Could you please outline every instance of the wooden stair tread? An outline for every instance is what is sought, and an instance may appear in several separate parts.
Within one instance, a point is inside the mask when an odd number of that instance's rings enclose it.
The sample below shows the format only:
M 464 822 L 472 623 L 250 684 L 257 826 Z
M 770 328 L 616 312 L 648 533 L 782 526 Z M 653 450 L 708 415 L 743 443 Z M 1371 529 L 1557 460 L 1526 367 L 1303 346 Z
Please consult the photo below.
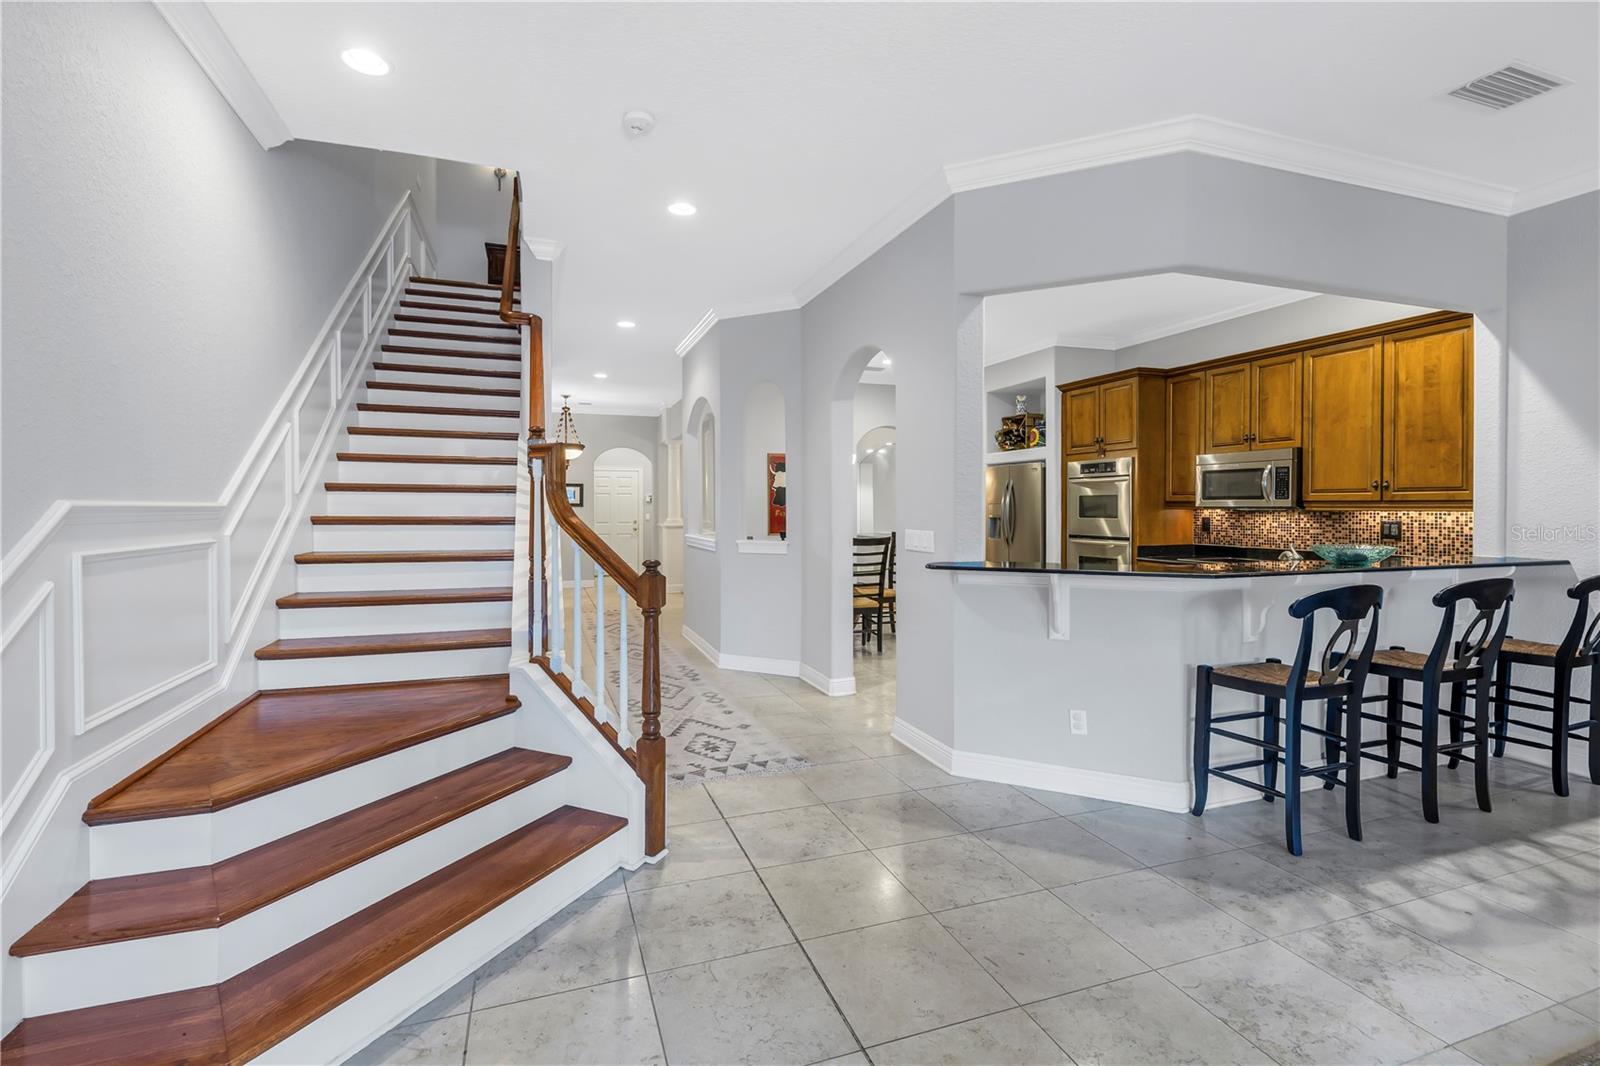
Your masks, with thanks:
M 513 591 L 508 587 L 443 588 L 385 591 L 344 591 L 289 594 L 276 600 L 277 607 L 284 609 L 300 609 L 344 607 L 422 605 L 491 602 L 510 602 Z
M 28 1019 L 7 1036 L 0 1050 L 19 1066 L 61 1063 L 76 1066 L 132 1062 L 239 1063 L 253 1058 L 624 828 L 625 819 L 565 805 L 218 985 Z
M 11 955 L 26 956 L 220 926 L 565 769 L 572 762 L 569 756 L 512 748 L 209 866 L 92 880 L 11 946 Z
M 521 396 L 518 390 L 497 389 L 463 386 L 451 386 L 370 380 L 365 383 L 369 389 L 380 389 L 410 392 L 514 398 Z
M 417 296 L 466 301 L 488 305 L 498 306 L 501 298 L 497 295 L 486 293 L 463 292 L 461 293 L 438 291 L 426 284 L 413 284 L 406 287 L 405 294 L 409 296 Z
M 414 329 L 406 327 L 392 327 L 388 330 L 389 336 L 410 337 L 490 343 L 505 346 L 517 346 L 519 342 L 515 336 L 499 337 L 491 335 Z M 501 359 L 505 357 L 503 353 L 497 353 Z
M 282 660 L 478 649 L 511 646 L 511 632 L 509 628 L 478 629 L 321 637 L 287 638 L 276 640 L 256 650 L 255 657 L 259 660 Z
M 332 492 L 394 492 L 439 493 L 457 492 L 472 493 L 515 493 L 515 486 L 494 484 L 486 485 L 414 483 L 395 483 L 325 482 L 325 490 Z
M 520 704 L 509 692 L 509 678 L 503 675 L 258 692 L 91 802 L 83 818 L 90 825 L 211 812 L 509 713 Z
M 520 435 L 513 432 L 427 429 L 388 427 L 371 427 L 351 426 L 348 431 L 353 436 L 409 437 L 439 439 L 517 441 Z
M 317 515 L 310 518 L 311 525 L 341 526 L 514 526 L 516 519 L 512 516 L 472 515 L 467 516 L 375 515 Z
M 501 286 L 497 284 L 458 279 L 436 278 L 417 275 L 408 276 L 408 284 L 419 284 L 488 290 L 497 293 L 501 292 Z
M 313 551 L 297 553 L 294 558 L 298 564 L 364 564 L 369 563 L 490 562 L 509 561 L 514 557 L 511 549 L 490 549 L 452 550 L 369 551 Z
M 521 361 L 520 354 L 506 353 L 491 351 L 478 351 L 467 349 L 438 348 L 418 346 L 386 344 L 379 347 L 381 351 L 393 353 L 412 354 L 457 358 L 475 358 L 517 363 Z
M 520 417 L 520 411 L 504 409 L 486 409 L 459 407 L 418 406 L 367 402 L 363 401 L 356 404 L 358 411 L 410 414 L 455 416 L 468 417 L 491 417 L 516 419 Z
M 474 307 L 465 307 L 453 304 L 430 302 L 421 300 L 402 298 L 399 302 L 399 306 L 403 308 L 447 311 L 477 315 L 489 318 L 495 321 L 499 321 L 497 308 L 486 306 L 482 308 Z
M 440 316 L 417 315 L 402 313 L 396 313 L 393 320 L 402 322 L 451 325 L 459 325 L 463 323 L 458 319 Z M 516 325 L 499 321 L 491 323 L 474 324 L 474 328 L 490 328 L 511 331 L 518 330 Z
M 440 374 L 446 375 L 489 378 L 498 380 L 503 379 L 520 380 L 521 374 L 515 371 L 486 370 L 474 368 L 459 368 L 447 366 L 418 365 L 378 362 L 374 364 L 374 370 L 383 371 Z
M 455 465 L 493 465 L 516 466 L 519 460 L 516 456 L 440 455 L 417 453 L 373 453 L 340 451 L 335 455 L 340 462 L 378 462 Z

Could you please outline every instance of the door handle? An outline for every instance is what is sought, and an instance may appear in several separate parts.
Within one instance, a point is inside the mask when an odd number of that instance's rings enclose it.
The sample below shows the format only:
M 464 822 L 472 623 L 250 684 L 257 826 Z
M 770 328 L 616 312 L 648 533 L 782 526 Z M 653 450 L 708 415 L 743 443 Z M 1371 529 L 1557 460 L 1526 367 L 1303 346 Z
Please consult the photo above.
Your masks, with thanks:
M 1272 501 L 1272 468 L 1270 465 L 1263 468 L 1261 477 L 1262 497 L 1263 501 Z
M 1015 496 L 1014 483 L 1008 481 L 1002 502 L 1002 523 L 1005 539 L 1008 545 L 1014 541 L 1016 524 L 1015 517 Z

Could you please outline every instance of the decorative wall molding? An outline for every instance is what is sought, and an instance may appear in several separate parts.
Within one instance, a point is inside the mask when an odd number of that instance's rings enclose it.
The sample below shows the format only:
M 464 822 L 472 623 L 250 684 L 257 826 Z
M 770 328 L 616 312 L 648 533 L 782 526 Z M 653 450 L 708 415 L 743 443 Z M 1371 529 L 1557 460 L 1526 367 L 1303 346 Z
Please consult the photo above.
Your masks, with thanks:
M 0 804 L 0 825 L 9 824 L 16 808 L 31 789 L 55 749 L 55 713 L 56 638 L 53 582 L 45 582 L 17 613 L 0 638 L 0 677 L 14 678 L 22 663 L 6 664 L 6 655 L 19 635 L 32 623 L 37 622 L 37 637 L 31 649 L 36 678 L 37 700 L 34 719 L 36 734 L 34 749 L 16 780 L 9 783 Z M 8 715 L 20 719 L 26 712 L 25 708 L 12 705 L 8 700 L 6 707 Z M 17 740 L 6 741 L 7 748 Z
M 1514 213 L 1521 213 L 1600 189 L 1600 169 L 1591 169 L 1574 175 L 1517 192 L 1514 203 Z
M 555 239 L 543 238 L 531 238 L 525 237 L 523 243 L 534 258 L 551 262 L 555 261 L 564 251 L 564 243 Z
M 713 534 L 707 534 L 685 533 L 683 538 L 686 547 L 714 553 L 717 549 L 717 537 Z
M 222 596 L 228 619 L 226 639 L 232 641 L 238 633 L 248 607 L 268 570 L 269 552 L 261 550 L 249 575 L 239 588 L 234 587 L 232 569 L 237 533 L 262 489 L 272 483 L 267 476 L 274 468 L 281 468 L 279 483 L 283 497 L 265 540 L 265 546 L 276 544 L 282 537 L 294 509 L 296 488 L 305 482 L 294 479 L 293 454 L 289 446 L 298 418 L 297 409 L 294 422 L 281 426 L 257 472 L 224 522 L 222 532 L 224 551 L 223 576 L 224 592 Z M 318 448 L 325 441 L 319 435 Z
M 694 347 L 719 321 L 719 317 L 715 309 L 708 309 L 702 317 L 674 347 L 675 353 L 681 358 L 687 355 Z
M 270 149 L 291 139 L 289 128 L 239 55 L 205 3 L 157 1 L 154 5 L 192 56 L 264 149 Z
M 70 609 L 73 663 L 73 735 L 80 736 L 216 668 L 219 661 L 219 615 L 222 607 L 218 574 L 219 537 L 73 552 L 71 559 Z M 89 582 L 92 568 L 121 560 L 195 553 L 203 555 L 205 582 L 200 607 L 205 626 L 200 638 L 205 650 L 201 661 L 180 665 L 174 673 L 92 710 L 89 705 L 89 664 L 91 657 L 101 674 L 117 673 L 111 649 L 96 649 L 100 654 L 92 656 L 86 631 L 90 620 Z M 125 588 L 102 609 L 122 609 L 130 626 L 150 633 L 164 642 L 174 635 L 173 618 L 166 616 L 155 626 L 145 613 L 172 605 Z M 166 574 L 152 592 L 164 591 L 169 597 L 176 588 L 172 574 Z M 142 661 L 151 649 L 130 647 Z M 133 643 L 125 634 L 115 644 Z M 133 663 L 116 663 L 125 668 Z
M 715 666 L 720 664 L 721 655 L 718 649 L 686 624 L 681 627 L 682 634 L 687 642 L 697 650 Z
M 735 542 L 739 554 L 764 555 L 788 555 L 788 541 L 754 540 L 739 540 Z

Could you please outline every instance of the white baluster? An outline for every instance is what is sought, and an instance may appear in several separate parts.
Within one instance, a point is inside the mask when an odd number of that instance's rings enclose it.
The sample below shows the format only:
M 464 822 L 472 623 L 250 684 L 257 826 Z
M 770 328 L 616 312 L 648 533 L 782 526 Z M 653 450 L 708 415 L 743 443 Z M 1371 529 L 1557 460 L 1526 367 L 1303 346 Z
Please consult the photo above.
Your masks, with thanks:
M 596 596 L 594 648 L 596 661 L 594 695 L 593 699 L 598 721 L 608 721 L 607 694 L 607 684 L 604 628 L 606 616 L 605 605 L 605 572 L 596 563 L 595 568 L 595 588 Z
M 549 534 L 548 542 L 550 573 L 550 594 L 552 598 L 553 608 L 550 612 L 550 664 L 553 671 L 560 673 L 564 671 L 565 661 L 564 628 L 564 613 L 562 608 L 563 583 L 562 578 L 561 533 L 553 512 L 547 509 L 548 528 Z
M 624 588 L 619 583 L 618 590 L 620 631 L 619 636 L 619 659 L 618 712 L 617 732 L 619 745 L 625 749 L 631 747 L 630 730 L 630 711 L 629 676 L 628 597 Z
M 574 684 L 574 691 L 579 691 L 583 696 L 588 694 L 584 689 L 582 660 L 583 648 L 583 616 L 582 603 L 583 581 L 583 557 L 581 544 L 575 539 L 573 545 L 573 588 L 574 594 L 572 598 L 571 651 L 570 659 Z
M 530 463 L 530 527 L 531 531 L 530 554 L 530 614 L 529 621 L 530 647 L 535 655 L 539 653 L 542 627 L 545 613 L 544 601 L 546 586 L 542 549 L 545 537 L 542 519 L 542 460 L 532 459 Z

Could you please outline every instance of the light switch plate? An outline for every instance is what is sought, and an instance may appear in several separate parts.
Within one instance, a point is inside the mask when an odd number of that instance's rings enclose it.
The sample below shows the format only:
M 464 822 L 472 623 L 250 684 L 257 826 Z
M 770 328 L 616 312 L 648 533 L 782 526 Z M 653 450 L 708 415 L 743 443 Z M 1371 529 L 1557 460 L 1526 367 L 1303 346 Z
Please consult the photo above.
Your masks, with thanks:
M 935 549 L 934 532 L 925 530 L 916 530 L 907 528 L 905 538 L 905 547 L 907 551 L 926 553 L 933 553 Z

